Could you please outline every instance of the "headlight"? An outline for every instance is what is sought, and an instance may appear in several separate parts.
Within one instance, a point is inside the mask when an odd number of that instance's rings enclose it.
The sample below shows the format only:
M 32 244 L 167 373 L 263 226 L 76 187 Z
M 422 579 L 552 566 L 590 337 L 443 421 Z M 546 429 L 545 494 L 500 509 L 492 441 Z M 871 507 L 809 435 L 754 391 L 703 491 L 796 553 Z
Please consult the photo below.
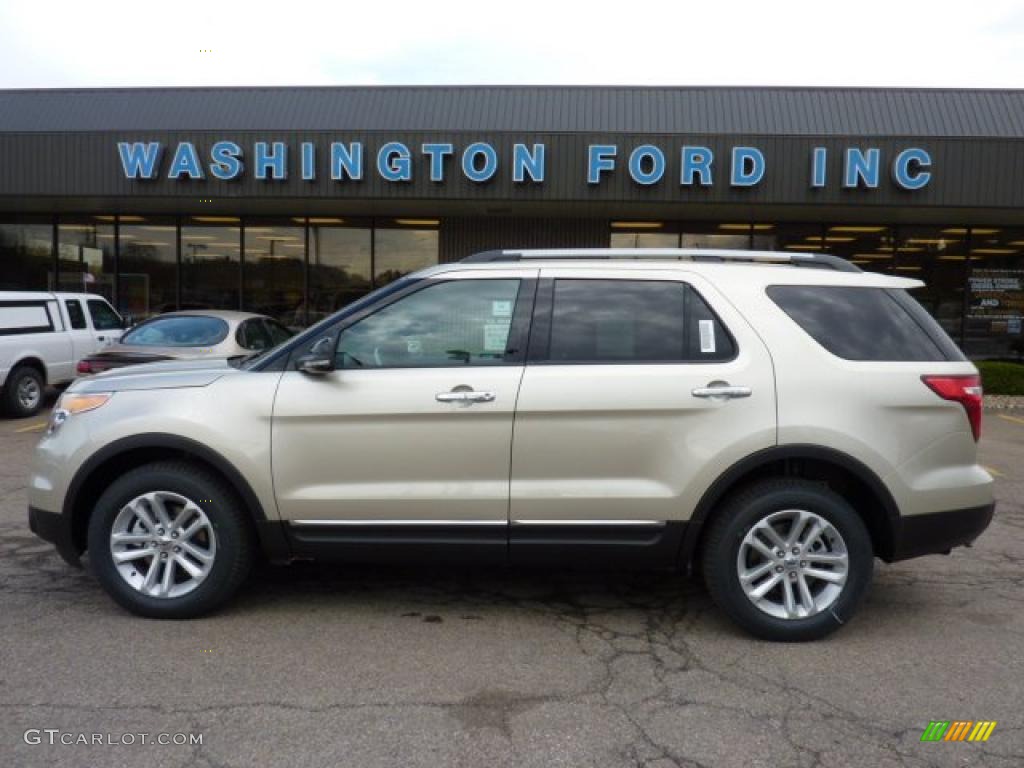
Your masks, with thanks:
M 66 393 L 60 397 L 53 410 L 48 423 L 47 434 L 52 436 L 70 416 L 98 409 L 107 403 L 112 398 L 112 393 L 94 393 L 90 394 Z

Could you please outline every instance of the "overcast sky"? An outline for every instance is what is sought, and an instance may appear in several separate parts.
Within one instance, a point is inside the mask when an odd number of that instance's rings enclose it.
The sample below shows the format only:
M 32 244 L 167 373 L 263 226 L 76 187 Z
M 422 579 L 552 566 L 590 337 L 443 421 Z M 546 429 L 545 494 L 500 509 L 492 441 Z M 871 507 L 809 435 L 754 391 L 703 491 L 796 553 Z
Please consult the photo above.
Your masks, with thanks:
M 762 2 L 621 0 L 617 2 L 502 0 L 463 2 L 393 0 L 241 2 L 202 1 L 0 0 L 0 88 L 209 85 L 486 84 L 610 84 L 1024 87 L 1024 0 L 968 0 L 959 2 L 904 0 L 766 0 Z

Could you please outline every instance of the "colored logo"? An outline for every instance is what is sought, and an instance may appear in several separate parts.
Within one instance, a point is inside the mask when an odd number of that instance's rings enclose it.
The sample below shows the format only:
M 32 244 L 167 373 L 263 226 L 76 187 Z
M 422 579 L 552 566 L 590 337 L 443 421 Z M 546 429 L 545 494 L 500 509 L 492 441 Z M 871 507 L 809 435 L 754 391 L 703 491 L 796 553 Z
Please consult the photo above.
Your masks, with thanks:
M 921 737 L 920 742 L 957 741 L 984 742 L 988 740 L 997 725 L 997 721 L 931 721 L 925 729 Z

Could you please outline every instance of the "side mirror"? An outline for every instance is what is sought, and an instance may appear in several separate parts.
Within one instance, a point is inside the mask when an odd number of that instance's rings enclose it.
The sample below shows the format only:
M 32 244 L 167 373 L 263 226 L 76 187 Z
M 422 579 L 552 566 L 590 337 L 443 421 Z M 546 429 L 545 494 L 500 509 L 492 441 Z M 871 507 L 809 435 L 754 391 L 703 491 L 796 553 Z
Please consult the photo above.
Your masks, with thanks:
M 307 374 L 320 375 L 333 371 L 335 367 L 333 353 L 333 340 L 329 337 L 320 338 L 311 348 L 310 352 L 296 359 L 296 370 Z

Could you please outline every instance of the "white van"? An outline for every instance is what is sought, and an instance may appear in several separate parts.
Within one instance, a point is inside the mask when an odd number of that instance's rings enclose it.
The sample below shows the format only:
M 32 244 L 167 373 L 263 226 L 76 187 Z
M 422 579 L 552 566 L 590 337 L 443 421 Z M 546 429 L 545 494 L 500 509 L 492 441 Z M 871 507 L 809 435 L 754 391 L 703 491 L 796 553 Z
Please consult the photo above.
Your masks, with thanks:
M 19 292 L 0 291 L 0 401 L 9 415 L 27 418 L 42 407 L 44 387 L 48 385 L 58 386 L 74 380 L 77 362 L 120 338 L 124 323 L 121 317 L 103 296 L 82 293 Z

